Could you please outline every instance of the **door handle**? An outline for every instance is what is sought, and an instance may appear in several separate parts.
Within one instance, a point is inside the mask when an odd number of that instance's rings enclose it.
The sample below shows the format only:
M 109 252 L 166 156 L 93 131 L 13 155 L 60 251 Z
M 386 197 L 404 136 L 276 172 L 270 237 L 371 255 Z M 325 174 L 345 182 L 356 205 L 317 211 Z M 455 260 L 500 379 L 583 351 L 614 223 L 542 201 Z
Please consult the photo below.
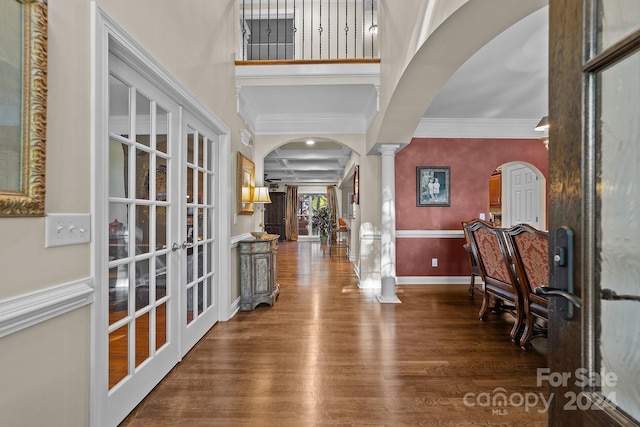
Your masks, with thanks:
M 571 302 L 575 307 L 580 308 L 583 306 L 582 300 L 578 297 L 563 290 L 557 288 L 545 287 L 537 287 L 533 290 L 536 295 L 550 297 L 562 297 Z
M 174 252 L 180 249 L 181 249 L 181 245 L 180 245 L 177 243 L 173 243 L 171 249 Z
M 188 248 L 190 248 L 194 246 L 194 245 L 193 241 L 192 243 L 186 242 L 188 241 L 183 241 L 182 245 L 181 246 L 183 249 Z

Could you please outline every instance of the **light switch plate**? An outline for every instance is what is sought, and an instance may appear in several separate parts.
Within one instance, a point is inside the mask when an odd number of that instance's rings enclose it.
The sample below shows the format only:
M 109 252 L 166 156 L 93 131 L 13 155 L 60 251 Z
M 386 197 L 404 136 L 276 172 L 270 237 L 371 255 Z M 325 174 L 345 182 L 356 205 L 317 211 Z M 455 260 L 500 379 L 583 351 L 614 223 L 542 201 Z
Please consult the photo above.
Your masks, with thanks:
M 56 213 L 46 215 L 45 224 L 45 247 L 51 247 L 89 243 L 91 240 L 91 214 L 64 214 Z

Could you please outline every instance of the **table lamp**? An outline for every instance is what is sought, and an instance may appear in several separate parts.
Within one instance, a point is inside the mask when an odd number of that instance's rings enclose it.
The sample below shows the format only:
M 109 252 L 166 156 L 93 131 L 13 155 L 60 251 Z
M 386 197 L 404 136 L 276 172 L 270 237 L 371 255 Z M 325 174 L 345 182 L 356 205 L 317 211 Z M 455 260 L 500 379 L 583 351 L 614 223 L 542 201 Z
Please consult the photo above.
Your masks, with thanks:
M 261 211 L 261 220 L 260 227 L 261 231 L 257 232 L 251 232 L 252 235 L 257 238 L 260 238 L 266 234 L 264 223 L 264 211 L 265 209 L 263 205 L 266 203 L 271 203 L 268 187 L 261 186 L 263 187 L 254 187 L 252 196 L 251 203 L 256 204 L 256 208 Z

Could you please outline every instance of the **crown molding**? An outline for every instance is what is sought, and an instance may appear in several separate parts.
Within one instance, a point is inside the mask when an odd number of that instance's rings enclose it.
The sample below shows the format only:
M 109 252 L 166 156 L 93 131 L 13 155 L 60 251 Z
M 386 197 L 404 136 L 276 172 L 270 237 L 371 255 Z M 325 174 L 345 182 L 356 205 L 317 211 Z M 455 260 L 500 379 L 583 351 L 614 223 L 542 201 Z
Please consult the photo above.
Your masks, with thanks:
M 501 139 L 540 138 L 542 133 L 533 130 L 540 119 L 495 119 L 473 118 L 456 118 L 452 119 L 444 118 L 422 118 L 413 135 L 416 138 L 496 138 Z

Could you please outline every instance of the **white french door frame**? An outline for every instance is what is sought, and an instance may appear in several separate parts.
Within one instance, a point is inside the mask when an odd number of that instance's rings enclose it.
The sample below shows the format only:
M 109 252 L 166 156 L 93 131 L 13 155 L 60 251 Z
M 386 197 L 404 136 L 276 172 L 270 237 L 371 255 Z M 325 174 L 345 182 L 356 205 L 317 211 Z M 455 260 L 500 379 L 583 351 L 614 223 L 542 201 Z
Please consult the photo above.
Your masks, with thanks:
M 216 221 L 212 226 L 215 238 L 212 262 L 216 269 L 215 286 L 217 290 L 217 319 L 226 321 L 231 317 L 230 284 L 230 171 L 229 167 L 230 149 L 230 129 L 216 117 L 123 29 L 92 1 L 92 14 L 92 124 L 91 156 L 92 168 L 92 233 L 94 237 L 91 244 L 92 275 L 95 279 L 96 297 L 92 309 L 90 373 L 90 392 L 89 425 L 97 427 L 108 426 L 107 402 L 108 398 L 108 288 L 103 279 L 108 275 L 107 258 L 107 212 L 104 203 L 108 196 L 108 165 L 104 155 L 104 147 L 108 145 L 109 135 L 109 107 L 108 103 L 109 85 L 109 54 L 114 53 L 130 67 L 181 107 L 179 131 L 182 129 L 182 110 L 187 111 L 215 134 L 217 147 L 216 165 L 217 187 L 214 191 L 216 210 Z M 178 304 L 178 322 L 184 321 L 181 315 L 184 309 L 181 285 L 174 296 L 173 304 Z M 179 325 L 173 336 L 179 345 L 181 331 Z M 185 351 L 176 351 L 174 359 L 177 364 Z M 172 245 L 175 234 L 172 230 L 167 243 Z M 179 154 L 174 161 L 183 162 Z

